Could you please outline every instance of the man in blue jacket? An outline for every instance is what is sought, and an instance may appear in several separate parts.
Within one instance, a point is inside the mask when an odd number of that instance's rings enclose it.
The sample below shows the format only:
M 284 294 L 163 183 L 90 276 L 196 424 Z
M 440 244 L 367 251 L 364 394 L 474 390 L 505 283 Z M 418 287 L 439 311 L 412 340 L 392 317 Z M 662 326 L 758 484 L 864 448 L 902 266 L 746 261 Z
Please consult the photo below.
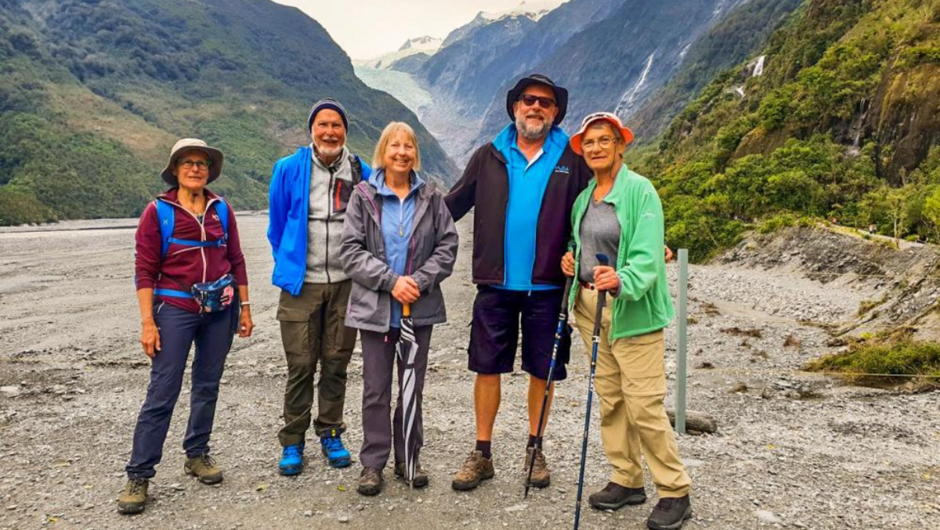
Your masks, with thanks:
M 525 469 L 534 457 L 531 485 L 542 488 L 550 485 L 550 470 L 536 442 L 545 432 L 538 429 L 560 307 L 563 302 L 565 279 L 559 266 L 571 234 L 570 218 L 573 203 L 592 175 L 582 158 L 571 150 L 568 137 L 559 126 L 567 110 L 568 92 L 543 75 L 534 74 L 521 78 L 507 94 L 506 109 L 511 121 L 492 142 L 480 147 L 472 156 L 462 176 L 445 200 L 456 221 L 474 209 L 472 276 L 478 290 L 474 301 L 467 367 L 477 374 L 474 389 L 474 408 L 476 416 L 476 445 L 452 481 L 455 490 L 471 490 L 494 475 L 491 447 L 494 426 L 501 399 L 501 374 L 512 373 L 521 336 L 521 368 L 530 375 L 528 395 L 528 438 Z M 552 381 L 564 381 L 570 348 L 570 328 L 564 328 Z
M 283 415 L 285 423 L 278 436 L 283 449 L 278 471 L 284 476 L 302 473 L 306 431 L 310 428 L 314 391 L 314 377 L 319 363 L 320 370 L 317 417 L 312 421 L 323 452 L 332 467 L 345 467 L 351 464 L 350 454 L 340 438 L 345 429 L 343 417 L 348 365 L 355 342 L 355 331 L 343 324 L 352 281 L 344 273 L 339 255 L 346 206 L 354 186 L 369 176 L 371 170 L 359 157 L 351 154 L 345 146 L 348 127 L 347 113 L 338 101 L 326 97 L 313 105 L 306 121 L 313 143 L 282 159 L 274 165 L 269 192 L 269 225 L 267 234 L 274 256 L 273 284 L 282 289 L 277 314 L 288 366 Z

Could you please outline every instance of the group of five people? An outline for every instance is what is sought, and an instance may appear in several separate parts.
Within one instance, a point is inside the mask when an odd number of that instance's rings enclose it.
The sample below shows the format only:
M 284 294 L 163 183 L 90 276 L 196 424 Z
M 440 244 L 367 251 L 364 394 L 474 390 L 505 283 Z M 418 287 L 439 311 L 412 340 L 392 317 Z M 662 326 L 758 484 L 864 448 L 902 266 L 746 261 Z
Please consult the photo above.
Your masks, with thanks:
M 476 374 L 473 393 L 477 441 L 451 482 L 454 490 L 470 490 L 494 476 L 493 430 L 501 399 L 501 374 L 512 373 L 518 349 L 529 376 L 526 469 L 532 466 L 531 486 L 548 487 L 552 477 L 540 445 L 544 395 L 546 419 L 555 382 L 565 380 L 570 351 L 570 326 L 556 338 L 560 307 L 568 303 L 589 351 L 598 296 L 607 296 L 597 357 L 596 390 L 601 400 L 601 438 L 613 471 L 609 484 L 588 499 L 596 509 L 614 509 L 646 501 L 640 455 L 645 456 L 660 498 L 648 520 L 649 529 L 678 529 L 691 514 L 690 487 L 663 404 L 666 388 L 663 330 L 673 318 L 663 256 L 663 216 L 660 200 L 650 181 L 626 168 L 622 154 L 634 135 L 613 113 L 589 114 L 571 138 L 559 127 L 567 110 L 568 92 L 543 75 L 521 77 L 505 97 L 510 122 L 494 139 L 474 152 L 458 182 L 446 193 L 420 176 L 421 160 L 417 136 L 407 124 L 393 121 L 380 135 L 371 166 L 346 148 L 349 120 L 343 105 L 329 97 L 314 104 L 306 121 L 312 142 L 275 163 L 270 185 L 268 237 L 274 256 L 273 284 L 281 289 L 277 312 L 288 371 L 279 441 L 282 447 L 279 473 L 290 476 L 303 472 L 306 434 L 312 424 L 322 452 L 333 467 L 348 467 L 353 461 L 343 442 L 347 369 L 359 332 L 363 363 L 361 472 L 357 491 L 366 496 L 381 493 L 390 454 L 395 476 L 406 476 L 402 395 L 392 411 L 391 396 L 403 315 L 411 319 L 417 352 L 412 368 L 417 407 L 412 411 L 416 470 L 408 474 L 412 487 L 426 487 L 430 478 L 420 465 L 423 430 L 421 405 L 433 326 L 447 320 L 441 282 L 453 273 L 459 241 L 455 223 L 474 209 L 472 278 L 477 287 L 468 346 L 468 369 Z M 174 146 L 163 179 L 172 187 L 144 209 L 137 231 L 136 279 L 144 351 L 153 360 L 147 396 L 138 418 L 120 513 L 143 511 L 149 480 L 155 474 L 192 343 L 196 345 L 193 363 L 190 419 L 183 445 L 187 455 L 185 471 L 208 485 L 222 481 L 222 472 L 208 449 L 222 369 L 234 334 L 248 338 L 253 330 L 245 265 L 234 214 L 225 201 L 205 188 L 221 174 L 223 154 L 200 140 L 183 139 Z M 612 257 L 610 266 L 598 265 L 598 252 Z M 400 359 L 396 369 L 400 381 L 406 367 Z M 564 292 L 566 277 L 573 277 L 571 292 Z

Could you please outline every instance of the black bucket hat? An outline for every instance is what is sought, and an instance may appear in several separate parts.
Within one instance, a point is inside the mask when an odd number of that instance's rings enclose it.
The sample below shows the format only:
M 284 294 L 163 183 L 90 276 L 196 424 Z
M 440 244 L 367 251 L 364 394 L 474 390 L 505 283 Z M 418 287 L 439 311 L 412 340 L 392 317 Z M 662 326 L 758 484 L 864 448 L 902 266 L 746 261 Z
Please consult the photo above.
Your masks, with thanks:
M 513 111 L 513 105 L 528 86 L 535 84 L 539 84 L 547 86 L 553 91 L 558 111 L 553 123 L 555 125 L 559 125 L 564 118 L 567 111 L 568 99 L 568 92 L 565 88 L 558 86 L 548 77 L 540 74 L 531 74 L 518 80 L 515 86 L 507 92 L 506 106 L 507 112 L 511 120 L 515 119 Z

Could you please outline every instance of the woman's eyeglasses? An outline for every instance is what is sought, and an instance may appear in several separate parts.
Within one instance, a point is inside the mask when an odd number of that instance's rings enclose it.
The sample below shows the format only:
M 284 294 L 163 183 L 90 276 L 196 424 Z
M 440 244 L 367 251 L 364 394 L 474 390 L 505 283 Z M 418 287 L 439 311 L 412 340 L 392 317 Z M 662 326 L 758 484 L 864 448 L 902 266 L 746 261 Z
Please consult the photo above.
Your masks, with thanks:
M 201 171 L 209 168 L 209 163 L 204 161 L 183 160 L 179 162 L 179 166 L 184 169 L 189 170 L 195 167 Z
M 599 147 L 601 149 L 607 149 L 616 142 L 616 138 L 608 137 L 605 136 L 597 140 L 590 140 L 582 142 L 581 146 L 583 151 L 591 150 L 595 147 Z

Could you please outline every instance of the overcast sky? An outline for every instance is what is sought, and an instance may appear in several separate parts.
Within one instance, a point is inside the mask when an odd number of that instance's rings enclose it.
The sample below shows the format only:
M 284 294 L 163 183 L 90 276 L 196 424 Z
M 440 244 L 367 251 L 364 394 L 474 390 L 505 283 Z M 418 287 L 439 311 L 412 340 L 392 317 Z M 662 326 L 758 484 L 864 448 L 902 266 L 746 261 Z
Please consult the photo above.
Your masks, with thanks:
M 334 40 L 354 59 L 367 59 L 399 48 L 407 39 L 426 35 L 443 38 L 452 30 L 469 22 L 481 11 L 490 12 L 500 12 L 518 6 L 523 0 L 469 0 L 461 1 L 439 0 L 274 0 L 278 3 L 297 7 L 324 26 Z M 528 4 L 542 4 L 546 0 L 529 0 Z M 562 0 L 553 0 L 553 4 L 560 4 Z

